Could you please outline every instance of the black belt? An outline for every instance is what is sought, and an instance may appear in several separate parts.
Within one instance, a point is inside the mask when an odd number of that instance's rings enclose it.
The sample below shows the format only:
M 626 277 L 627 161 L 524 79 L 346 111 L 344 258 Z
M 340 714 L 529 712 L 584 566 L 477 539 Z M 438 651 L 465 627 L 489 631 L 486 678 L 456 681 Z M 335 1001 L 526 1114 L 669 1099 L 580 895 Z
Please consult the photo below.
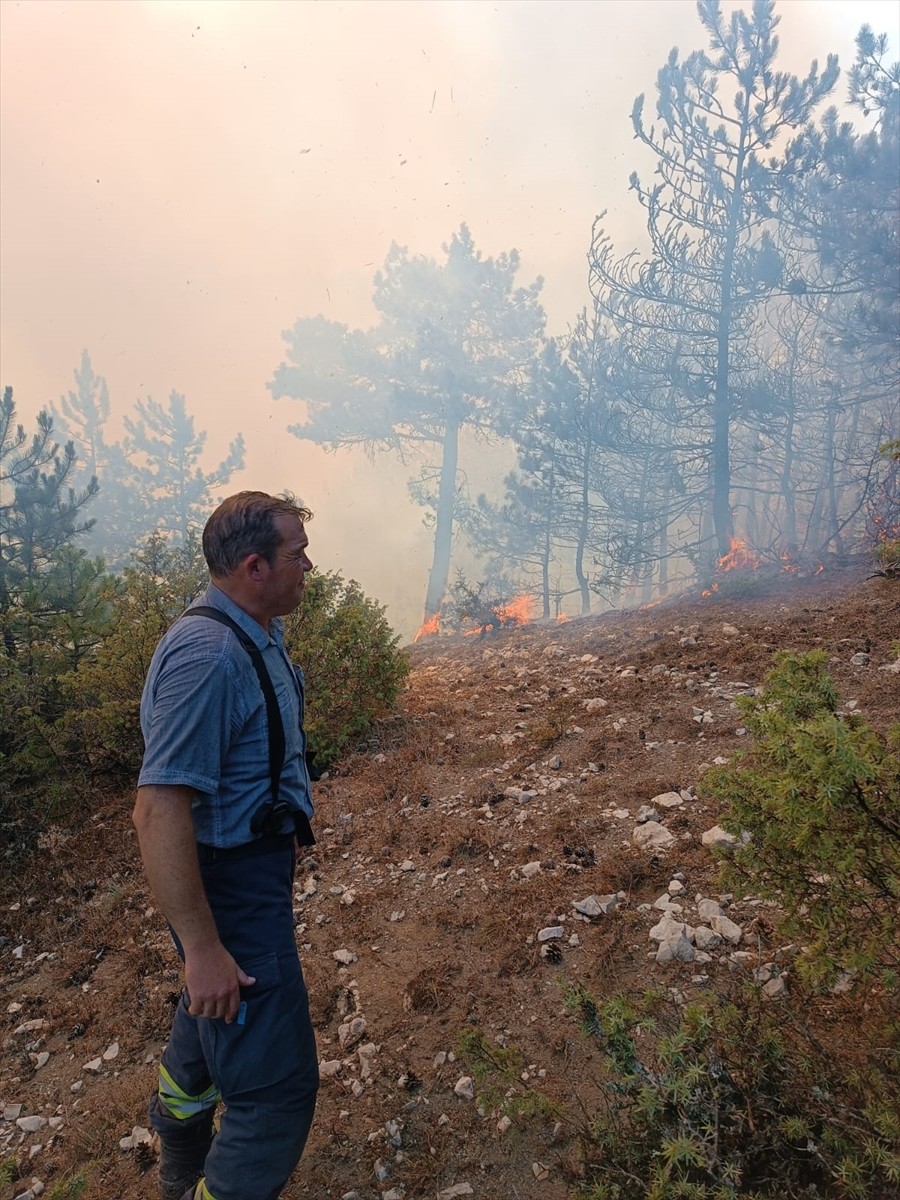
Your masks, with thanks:
M 197 843 L 198 860 L 201 866 L 210 865 L 218 861 L 257 857 L 291 848 L 295 840 L 295 834 L 281 834 L 257 838 L 250 842 L 231 847 L 218 847 L 202 843 Z

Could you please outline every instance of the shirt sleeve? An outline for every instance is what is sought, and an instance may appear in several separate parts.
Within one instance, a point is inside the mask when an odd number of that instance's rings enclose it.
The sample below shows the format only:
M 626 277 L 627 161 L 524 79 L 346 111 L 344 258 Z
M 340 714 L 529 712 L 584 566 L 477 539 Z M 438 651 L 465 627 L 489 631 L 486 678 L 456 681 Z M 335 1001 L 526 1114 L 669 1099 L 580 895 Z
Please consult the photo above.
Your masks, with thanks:
M 220 656 L 200 657 L 175 651 L 169 655 L 158 676 L 142 717 L 145 752 L 137 786 L 153 784 L 189 786 L 200 792 L 214 794 L 218 791 L 223 763 L 231 745 L 234 725 L 238 718 L 237 706 L 238 689 L 231 664 Z

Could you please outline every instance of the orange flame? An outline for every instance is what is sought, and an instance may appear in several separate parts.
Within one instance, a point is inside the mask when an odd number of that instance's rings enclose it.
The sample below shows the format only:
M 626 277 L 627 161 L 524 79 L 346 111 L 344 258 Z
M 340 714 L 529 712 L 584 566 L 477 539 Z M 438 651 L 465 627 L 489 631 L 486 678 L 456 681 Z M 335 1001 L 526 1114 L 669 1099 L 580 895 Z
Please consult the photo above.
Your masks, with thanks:
M 464 636 L 472 636 L 484 633 L 488 630 L 508 625 L 521 625 L 530 622 L 533 618 L 535 599 L 531 595 L 524 594 L 514 598 L 506 605 L 498 605 L 493 611 L 496 615 L 496 620 L 490 620 L 472 629 L 464 631 Z
M 749 549 L 745 541 L 732 537 L 729 551 L 719 559 L 716 568 L 716 573 L 723 573 L 736 569 L 758 569 L 760 561 L 759 557 Z
M 532 620 L 535 601 L 532 596 L 524 594 L 515 598 L 506 605 L 500 606 L 497 611 L 501 621 L 505 624 L 523 624 Z
M 413 641 L 416 642 L 427 636 L 436 635 L 439 630 L 439 614 L 435 614 L 424 622 L 415 635 Z

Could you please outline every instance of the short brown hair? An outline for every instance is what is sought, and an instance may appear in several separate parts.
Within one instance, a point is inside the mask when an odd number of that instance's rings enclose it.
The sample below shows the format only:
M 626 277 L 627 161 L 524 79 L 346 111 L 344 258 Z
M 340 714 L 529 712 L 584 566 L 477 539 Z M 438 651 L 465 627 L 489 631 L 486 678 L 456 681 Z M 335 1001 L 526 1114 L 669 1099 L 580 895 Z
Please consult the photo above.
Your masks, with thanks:
M 275 523 L 276 518 L 283 515 L 296 517 L 303 525 L 312 518 L 312 512 L 297 502 L 289 492 L 277 497 L 258 491 L 243 491 L 225 499 L 214 511 L 205 525 L 202 537 L 203 552 L 211 575 L 220 578 L 232 574 L 246 556 L 255 553 L 272 563 L 282 539 Z

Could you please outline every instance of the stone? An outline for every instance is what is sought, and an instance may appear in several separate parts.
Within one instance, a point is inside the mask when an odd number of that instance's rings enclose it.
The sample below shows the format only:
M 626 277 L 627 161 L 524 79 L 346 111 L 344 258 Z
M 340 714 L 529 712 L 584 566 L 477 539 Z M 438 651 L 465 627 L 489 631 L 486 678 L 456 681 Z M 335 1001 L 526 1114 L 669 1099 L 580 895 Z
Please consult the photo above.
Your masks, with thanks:
M 774 999 L 781 998 L 787 995 L 787 984 L 784 975 L 777 975 L 770 979 L 762 988 L 763 993 L 770 999 Z
M 512 1126 L 512 1121 L 508 1116 L 504 1115 L 499 1120 L 496 1127 L 498 1132 L 503 1136 Z
M 738 636 L 740 632 L 738 628 L 732 624 L 724 623 L 722 626 L 722 631 L 725 636 Z
M 22 1103 L 5 1104 L 3 1111 L 3 1119 L 7 1121 L 15 1121 L 21 1114 L 23 1107 Z
M 467 1181 L 441 1190 L 438 1194 L 437 1200 L 454 1200 L 458 1197 L 470 1196 L 475 1195 L 471 1186 Z
M 133 1127 L 131 1134 L 121 1139 L 119 1143 L 120 1149 L 125 1150 L 137 1149 L 140 1146 L 152 1144 L 152 1135 L 148 1129 L 137 1125 Z
M 722 936 L 709 927 L 704 925 L 696 926 L 694 938 L 696 947 L 702 951 L 707 951 L 722 944 Z
M 632 835 L 632 841 L 639 848 L 643 849 L 664 850 L 674 843 L 675 837 L 670 831 L 660 824 L 655 822 L 650 822 L 646 824 L 636 826 Z
M 84 1064 L 83 1070 L 98 1073 L 102 1070 L 102 1059 L 98 1057 Z
M 604 699 L 599 697 L 595 697 L 587 699 L 582 702 L 582 706 L 587 713 L 599 711 L 608 706 L 608 702 Z
M 640 825 L 648 822 L 659 822 L 660 819 L 658 811 L 650 805 L 644 805 L 641 806 L 636 815 L 635 819 Z
M 102 1056 L 103 1060 L 108 1062 L 113 1060 L 119 1055 L 119 1046 L 118 1042 L 114 1042 L 104 1051 Z
M 713 917 L 724 915 L 723 909 L 716 901 L 704 898 L 698 900 L 697 905 L 698 914 L 701 920 L 708 923 Z
M 13 1032 L 16 1035 L 40 1031 L 48 1027 L 49 1022 L 44 1019 L 36 1019 L 27 1021 L 17 1027 Z
M 610 913 L 618 906 L 618 896 L 610 894 L 602 896 L 591 895 L 580 901 L 574 901 L 573 906 L 575 910 L 583 915 L 591 918 Z
M 562 926 L 544 927 L 538 932 L 537 937 L 539 942 L 546 942 L 560 939 L 564 937 L 565 931 Z
M 358 1016 L 340 1025 L 338 1031 L 339 1043 L 343 1049 L 350 1049 L 359 1043 L 367 1031 L 367 1023 L 364 1017 Z
M 463 1076 L 459 1078 L 454 1086 L 454 1093 L 459 1097 L 465 1100 L 474 1100 L 475 1096 L 475 1088 L 473 1079 L 468 1076 Z
M 701 837 L 701 841 L 704 846 L 719 847 L 730 847 L 736 844 L 738 838 L 724 830 L 720 825 L 716 825 L 703 833 Z
M 711 927 L 714 932 L 719 934 L 723 939 L 733 945 L 737 945 L 740 941 L 743 933 L 742 928 L 726 916 L 713 916 L 710 922 Z
M 319 1064 L 319 1073 L 322 1078 L 331 1078 L 338 1074 L 343 1064 L 339 1058 L 332 1060 L 322 1060 Z
M 870 655 L 864 652 L 860 652 L 853 655 L 850 660 L 851 665 L 858 666 L 868 666 L 870 662 Z
M 530 878 L 541 872 L 541 863 L 538 861 L 533 861 L 523 865 L 519 869 L 519 873 L 525 878 Z
M 668 809 L 679 807 L 683 805 L 684 801 L 682 795 L 678 792 L 670 791 L 657 795 L 651 799 L 650 804 Z
M 695 960 L 695 951 L 682 926 L 679 932 L 670 934 L 664 941 L 660 942 L 656 953 L 655 960 L 658 964 L 664 964 L 672 960 L 691 962 Z
M 43 1129 L 47 1124 L 47 1118 L 39 1115 L 32 1115 L 17 1118 L 15 1123 L 20 1130 L 24 1133 L 36 1133 Z
M 345 948 L 341 948 L 332 952 L 333 959 L 340 964 L 346 966 L 352 965 L 358 961 L 358 956 L 353 952 Z

